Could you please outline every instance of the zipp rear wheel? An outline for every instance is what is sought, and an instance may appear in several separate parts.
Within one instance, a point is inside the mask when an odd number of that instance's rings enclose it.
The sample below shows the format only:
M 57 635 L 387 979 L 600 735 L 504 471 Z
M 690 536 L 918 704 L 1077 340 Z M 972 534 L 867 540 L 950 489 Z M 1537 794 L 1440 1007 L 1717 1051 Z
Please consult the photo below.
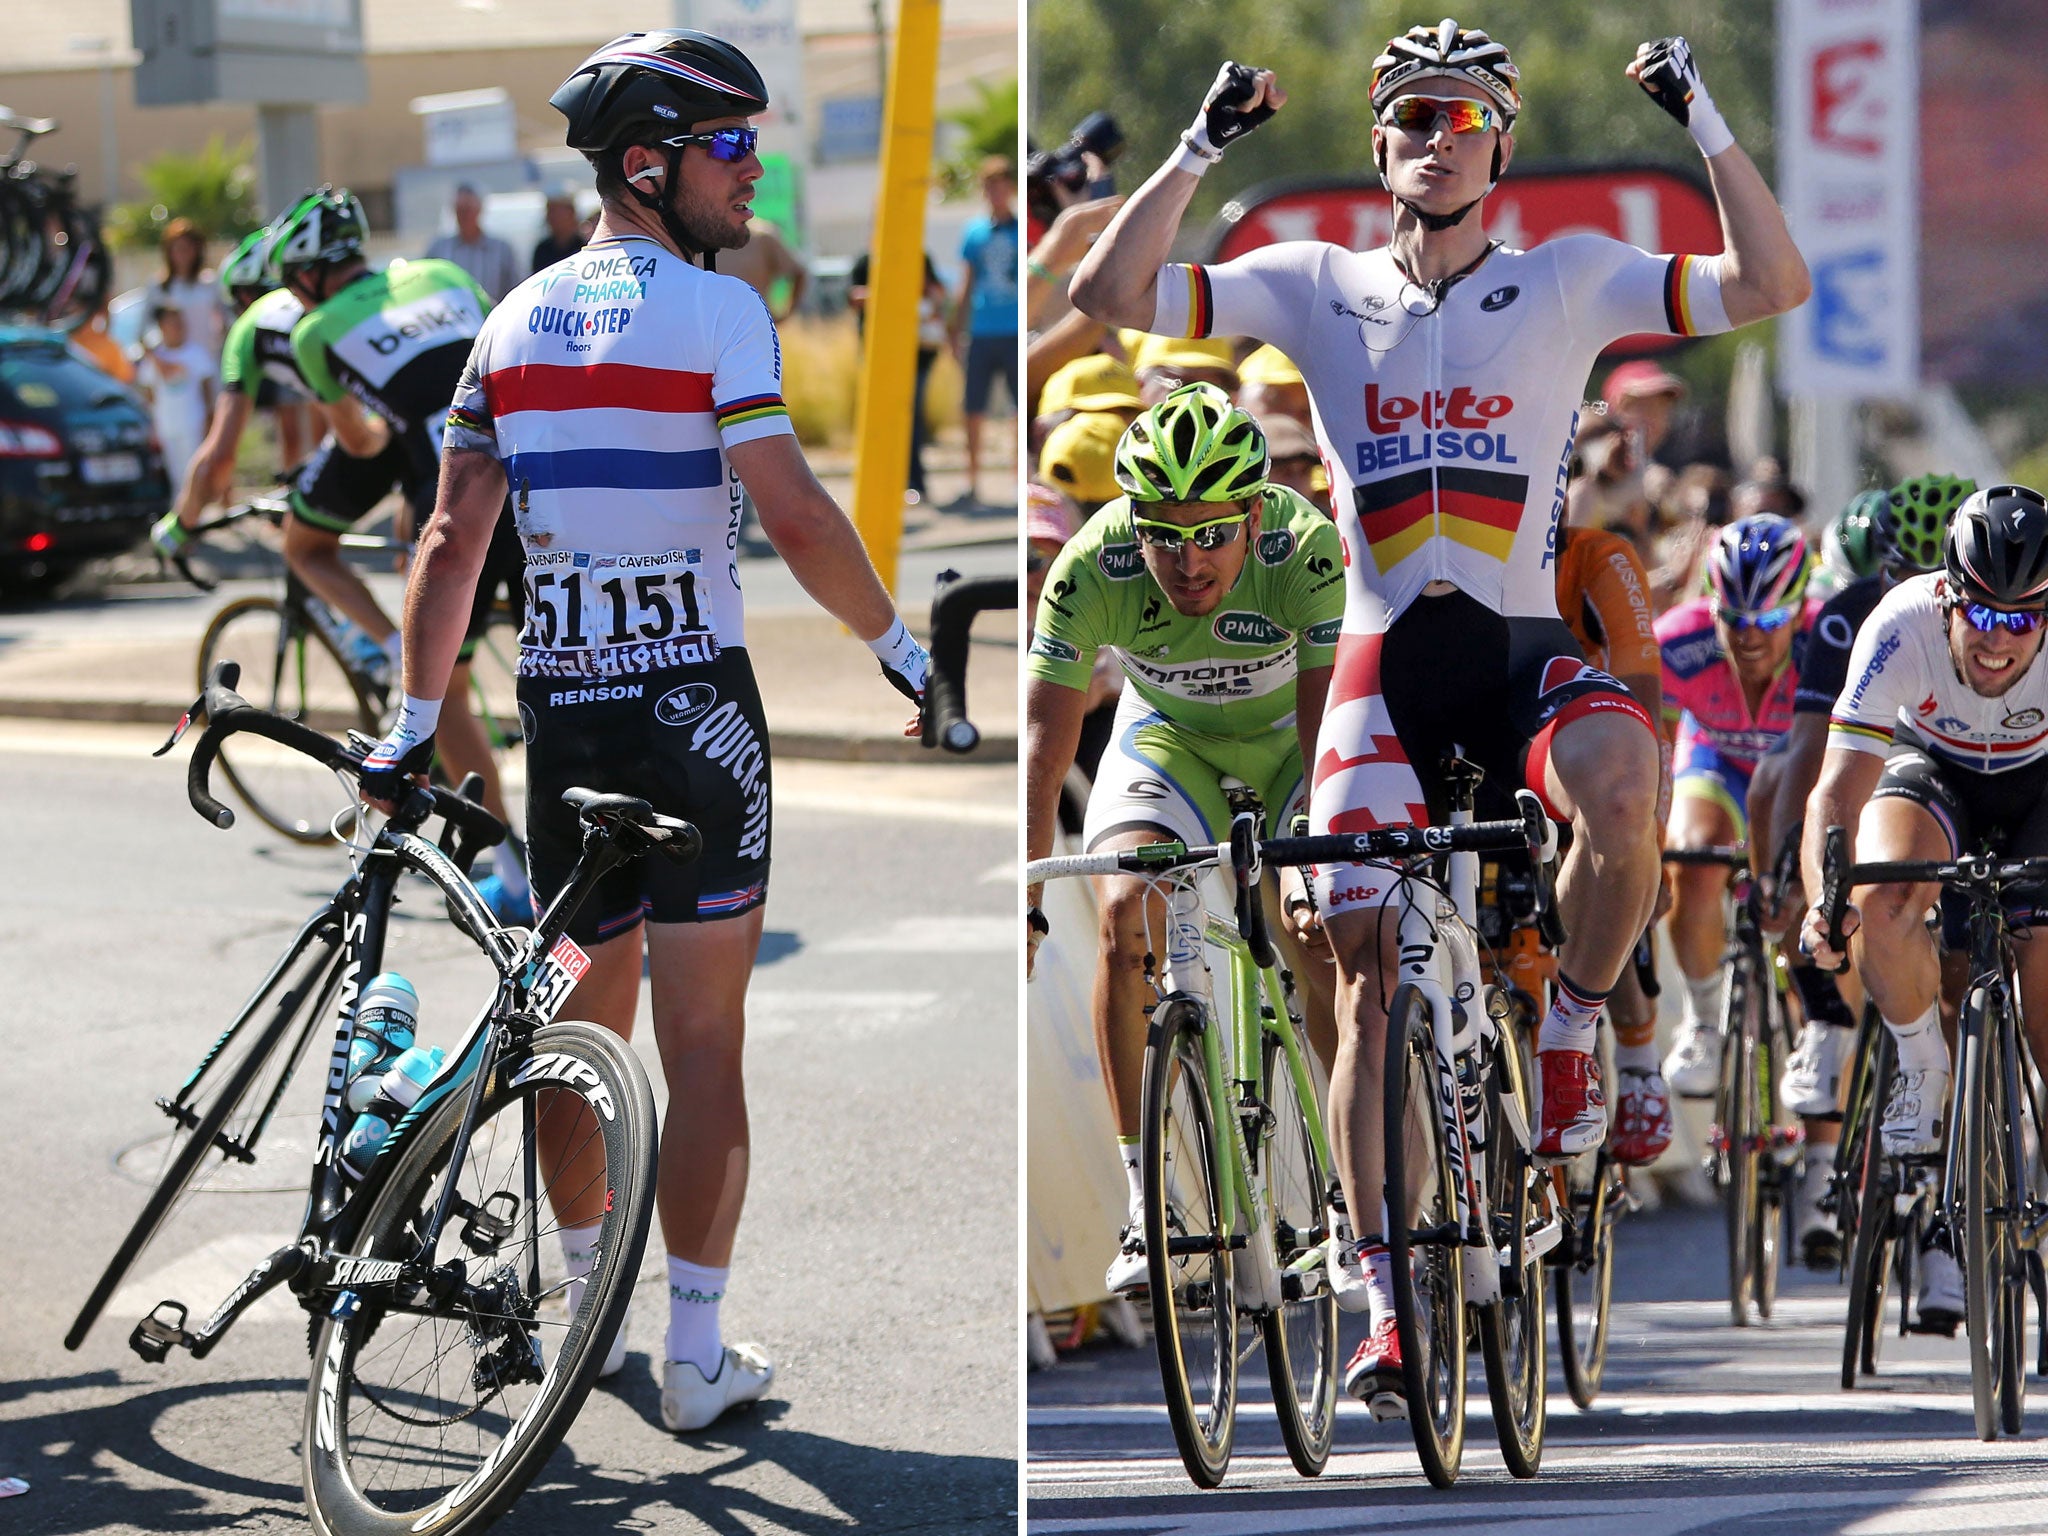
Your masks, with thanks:
M 430 1274 L 466 1282 L 450 1301 L 425 1286 L 400 1294 L 366 1286 L 350 1311 L 341 1294 L 317 1335 L 303 1431 L 303 1473 L 309 1512 L 317 1536 L 469 1536 L 496 1521 L 556 1448 L 589 1393 L 630 1298 L 653 1209 L 656 1162 L 653 1100 L 645 1073 L 622 1040 L 592 1024 L 560 1024 L 535 1032 L 529 1053 L 494 1063 L 467 1155 L 451 1169 L 451 1152 L 471 1094 L 457 1089 L 380 1156 L 351 1251 L 371 1260 L 412 1261 L 450 1180 L 455 1186 L 451 1216 L 425 1260 Z M 585 1208 L 603 1192 L 597 1259 L 578 1296 L 559 1266 L 556 1209 Z M 563 1120 L 563 1155 L 552 1177 L 540 1167 L 535 1128 L 550 1116 Z
M 1539 1183 L 1544 1177 L 1506 1123 L 1499 1103 L 1511 1100 L 1518 1105 L 1524 1126 L 1537 1123 L 1520 1037 L 1507 1032 L 1499 1043 L 1495 1079 L 1486 1092 L 1491 1119 L 1484 1163 L 1494 1211 L 1494 1239 L 1510 1255 L 1501 1272 L 1503 1294 L 1497 1303 L 1478 1310 L 1478 1327 L 1495 1430 L 1507 1469 L 1518 1478 L 1534 1478 L 1540 1467 L 1547 1416 L 1545 1266 L 1540 1256 L 1528 1257 L 1528 1244 L 1544 1207 Z
M 1224 1167 L 1223 1142 L 1205 1062 L 1201 1014 L 1196 1004 L 1180 998 L 1161 1005 L 1152 1026 L 1144 1068 L 1141 1140 L 1145 1236 L 1154 1337 L 1170 1421 L 1185 1468 L 1199 1487 L 1218 1487 L 1227 1471 L 1233 1446 L 1239 1356 L 1233 1271 L 1219 1183 Z
M 1465 1430 L 1467 1324 L 1454 1169 L 1438 1095 L 1438 1073 L 1427 1001 L 1410 983 L 1396 990 L 1389 1009 L 1385 1103 L 1387 1232 L 1408 1419 L 1425 1473 L 1435 1487 L 1451 1488 L 1460 1470 Z

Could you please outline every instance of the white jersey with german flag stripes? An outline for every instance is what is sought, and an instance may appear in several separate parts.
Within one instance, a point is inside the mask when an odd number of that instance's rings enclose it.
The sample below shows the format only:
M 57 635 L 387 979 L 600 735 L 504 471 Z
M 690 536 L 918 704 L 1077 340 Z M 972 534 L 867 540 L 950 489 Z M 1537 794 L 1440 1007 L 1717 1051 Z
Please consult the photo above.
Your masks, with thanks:
M 1561 236 L 1527 252 L 1497 247 L 1465 276 L 1434 288 L 1408 282 L 1387 247 L 1359 253 L 1320 241 L 1270 244 L 1219 266 L 1168 265 L 1159 273 L 1154 332 L 1192 336 L 1250 336 L 1275 345 L 1298 365 L 1308 388 L 1347 558 L 1346 633 L 1381 633 L 1432 580 L 1443 579 L 1503 615 L 1555 617 L 1555 560 L 1570 454 L 1586 379 L 1599 352 L 1621 336 L 1644 333 L 1704 335 L 1729 329 L 1720 294 L 1720 258 L 1652 255 L 1602 235 Z
M 2048 756 L 2048 664 L 2038 655 L 2013 687 L 1998 697 L 1981 696 L 1960 679 L 1948 643 L 1948 620 L 1942 600 L 1944 575 L 1937 573 L 1910 578 L 1887 593 L 1858 630 L 1842 692 L 1831 711 L 1828 746 L 1885 755 L 1896 738 L 1912 741 L 1938 760 L 1979 773 L 1996 773 L 2032 765 Z
M 605 240 L 534 274 L 497 305 L 479 332 L 448 417 L 447 445 L 491 453 L 502 461 L 526 563 L 527 623 L 521 637 L 521 675 L 601 679 L 705 662 L 746 641 L 735 553 L 743 503 L 725 448 L 792 430 L 781 391 L 781 352 L 773 321 L 756 291 L 737 278 L 702 270 L 653 240 L 636 236 Z

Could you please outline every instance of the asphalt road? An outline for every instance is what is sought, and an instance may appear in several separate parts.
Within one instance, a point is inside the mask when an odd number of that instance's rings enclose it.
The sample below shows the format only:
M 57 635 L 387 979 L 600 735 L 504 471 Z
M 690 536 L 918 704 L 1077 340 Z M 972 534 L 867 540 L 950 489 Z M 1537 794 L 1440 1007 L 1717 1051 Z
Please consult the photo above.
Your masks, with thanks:
M 1343 1400 L 1332 1460 L 1319 1480 L 1298 1478 L 1284 1455 L 1257 1351 L 1240 1372 L 1250 1400 L 1238 1417 L 1237 1454 L 1221 1491 L 1198 1493 L 1173 1450 L 1152 1352 L 1094 1345 L 1028 1380 L 1028 1530 L 1035 1536 L 1264 1536 L 1268 1533 L 1457 1532 L 1464 1536 L 1656 1536 L 1737 1531 L 1775 1536 L 1913 1536 L 1933 1532 L 2039 1532 L 2048 1528 L 2047 1402 L 2038 1376 L 2026 1436 L 1986 1446 L 1974 1438 L 1964 1340 L 1887 1337 L 1877 1383 L 1846 1394 L 1838 1385 L 1845 1294 L 1832 1278 L 1788 1272 L 1772 1323 L 1737 1331 L 1728 1320 L 1719 1214 L 1672 1208 L 1625 1221 L 1617 1248 L 1617 1318 L 1602 1397 L 1588 1414 L 1574 1409 L 1553 1362 L 1547 1443 L 1540 1477 L 1520 1484 L 1508 1475 L 1496 1447 L 1475 1349 L 1463 1477 L 1451 1492 L 1436 1492 L 1423 1478 L 1406 1423 L 1375 1425 L 1361 1406 Z
M 500 1527 L 507 1532 L 1012 1532 L 1017 1524 L 1015 770 L 1005 766 L 934 769 L 778 762 L 775 878 L 749 1012 L 753 1175 L 725 1316 L 728 1338 L 763 1341 L 781 1365 L 770 1399 L 685 1442 L 660 1429 L 657 1379 L 667 1299 L 656 1228 L 628 1324 L 628 1369 L 594 1393 L 566 1442 Z M 0 1016 L 8 1063 L 0 1088 L 0 1474 L 27 1478 L 29 1493 L 0 1503 L 0 1530 L 35 1533 L 304 1530 L 297 1455 L 307 1372 L 303 1319 L 290 1301 L 267 1297 L 208 1360 L 146 1365 L 125 1344 L 132 1322 L 161 1296 L 181 1296 L 201 1317 L 261 1255 L 297 1228 L 303 1163 L 240 1193 L 205 1195 L 182 1241 L 152 1248 L 79 1353 L 64 1352 L 60 1336 L 145 1195 L 122 1156 L 163 1133 L 152 1099 L 177 1085 L 298 921 L 340 877 L 337 852 L 282 847 L 248 820 L 226 834 L 204 825 L 184 804 L 180 766 L 147 761 L 157 730 L 0 722 L 9 828 L 0 881 L 0 933 L 16 980 Z M 484 995 L 483 965 L 424 900 L 396 918 L 388 959 L 419 987 L 425 1041 L 460 1030 Z M 662 1094 L 645 1023 L 638 1045 Z M 276 1140 L 292 1143 L 290 1100 Z

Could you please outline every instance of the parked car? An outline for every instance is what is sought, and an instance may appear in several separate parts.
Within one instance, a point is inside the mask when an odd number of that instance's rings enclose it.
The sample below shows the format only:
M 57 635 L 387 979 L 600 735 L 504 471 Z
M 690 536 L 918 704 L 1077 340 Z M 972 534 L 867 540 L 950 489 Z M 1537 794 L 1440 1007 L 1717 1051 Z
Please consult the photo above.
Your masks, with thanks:
M 46 591 L 90 559 L 130 549 L 169 507 L 173 494 L 146 407 L 138 396 L 72 350 L 61 334 L 34 328 L 0 327 L 0 588 Z

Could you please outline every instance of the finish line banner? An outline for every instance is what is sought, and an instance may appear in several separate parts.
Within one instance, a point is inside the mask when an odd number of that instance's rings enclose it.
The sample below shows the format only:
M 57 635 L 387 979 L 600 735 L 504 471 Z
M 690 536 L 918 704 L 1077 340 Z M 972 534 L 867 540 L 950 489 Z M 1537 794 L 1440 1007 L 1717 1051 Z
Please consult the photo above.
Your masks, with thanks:
M 1780 195 L 1792 234 L 1812 273 L 1813 296 L 1779 326 L 1780 387 L 1789 395 L 1840 397 L 1907 396 L 1920 386 L 1917 0 L 1779 0 L 1777 163 Z

